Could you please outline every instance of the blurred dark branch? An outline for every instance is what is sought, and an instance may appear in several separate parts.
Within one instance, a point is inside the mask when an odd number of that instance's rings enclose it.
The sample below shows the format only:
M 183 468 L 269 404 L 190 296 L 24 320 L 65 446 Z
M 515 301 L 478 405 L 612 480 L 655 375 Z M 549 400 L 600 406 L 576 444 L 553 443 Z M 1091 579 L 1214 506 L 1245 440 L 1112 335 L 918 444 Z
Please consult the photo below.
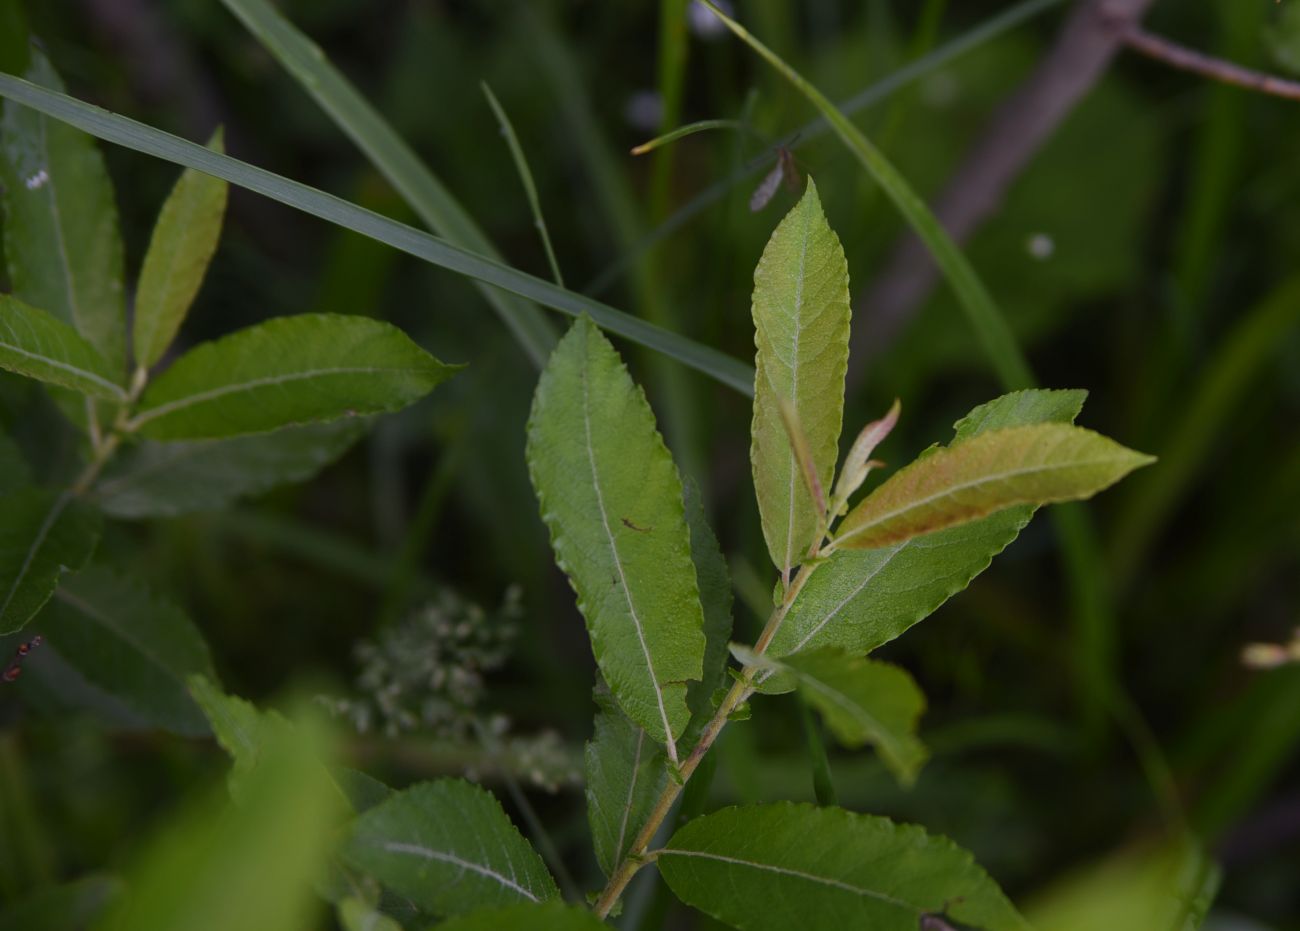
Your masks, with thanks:
M 159 13 L 158 5 L 144 0 L 82 0 L 90 19 L 126 65 L 128 78 L 135 93 L 146 100 L 172 107 L 185 133 L 197 138 L 206 138 L 222 120 L 219 98 L 207 76 L 200 70 L 170 25 Z
M 951 178 L 934 206 L 936 215 L 958 243 L 963 243 L 1001 204 L 1007 190 L 1051 135 L 1105 72 L 1121 45 L 1129 24 L 1137 24 L 1154 0 L 1080 0 L 1050 51 L 1019 89 L 1004 102 Z M 888 347 L 928 296 L 937 279 L 935 266 L 923 244 L 909 233 L 897 246 L 885 270 L 858 300 L 857 318 L 863 322 L 855 329 L 849 376 L 851 386 L 861 383 L 865 363 Z
M 1300 83 L 1257 71 L 1202 53 L 1146 31 L 1129 21 L 1122 32 L 1124 42 L 1128 47 L 1162 63 L 1218 81 L 1263 93 L 1293 100 L 1300 100 Z

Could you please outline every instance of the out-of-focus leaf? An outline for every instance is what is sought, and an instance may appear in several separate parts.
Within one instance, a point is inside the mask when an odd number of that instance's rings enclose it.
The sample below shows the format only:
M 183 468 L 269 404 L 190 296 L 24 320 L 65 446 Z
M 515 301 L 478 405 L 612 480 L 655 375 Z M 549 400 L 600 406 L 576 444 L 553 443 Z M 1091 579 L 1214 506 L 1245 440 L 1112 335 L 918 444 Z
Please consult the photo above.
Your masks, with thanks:
M 708 523 L 699 488 L 689 479 L 685 484 L 685 512 L 690 535 L 691 552 L 696 571 L 704 617 L 705 648 L 702 680 L 688 684 L 687 702 L 692 714 L 691 725 L 686 734 L 688 740 L 697 728 L 702 728 L 715 709 L 714 695 L 727 681 L 728 643 L 732 635 L 733 623 L 732 609 L 733 601 L 732 587 L 728 567 L 714 532 Z
M 133 337 L 135 364 L 146 368 L 159 360 L 174 338 L 200 287 L 219 240 L 227 199 L 228 186 L 225 181 L 187 168 L 165 202 L 155 226 L 140 274 L 134 310 Z M 222 134 L 219 129 L 209 144 L 214 151 L 223 152 Z
M 579 320 L 557 346 L 537 386 L 528 427 L 527 453 L 531 476 L 558 561 L 576 591 L 602 674 L 624 711 L 660 745 L 672 744 L 683 732 L 690 715 L 686 700 L 686 682 L 700 679 L 705 648 L 704 621 L 678 474 L 641 389 L 635 385 L 615 350 L 588 318 Z
M 810 178 L 805 195 L 774 231 L 756 269 L 752 306 L 757 348 L 751 455 L 755 486 L 765 538 L 774 564 L 783 572 L 800 563 L 822 528 L 819 512 L 800 473 L 799 460 L 782 417 L 781 403 L 788 402 L 802 431 L 822 488 L 829 488 L 835 468 L 843 413 L 844 378 L 847 364 L 850 314 L 847 263 L 838 238 L 828 225 L 815 185 Z
M 344 849 L 344 860 L 420 906 L 441 914 L 457 914 L 488 906 L 549 900 L 558 897 L 558 891 L 541 858 L 518 832 L 492 793 L 465 781 L 449 779 L 418 784 L 398 793 L 358 817 Z
M 925 707 L 925 697 L 909 673 L 897 666 L 849 654 L 833 648 L 795 654 L 779 661 L 755 655 L 751 651 L 734 648 L 743 662 L 784 675 L 807 701 L 820 712 L 829 728 L 843 745 L 852 748 L 872 744 L 899 781 L 905 785 L 912 784 L 929 753 L 917 737 L 917 725 Z
M 140 858 L 124 894 L 105 922 L 98 926 L 103 931 L 224 931 L 307 931 L 320 926 L 321 903 L 312 888 L 330 853 L 343 805 L 328 782 L 317 778 L 322 752 L 310 729 L 296 728 L 285 731 L 264 747 L 260 764 L 251 774 L 237 803 L 232 805 L 222 795 L 172 821 Z
M 126 396 L 109 366 L 94 347 L 79 335 L 75 329 L 45 311 L 32 307 L 9 295 L 0 294 L 0 367 L 34 379 L 61 386 L 91 397 L 122 401 Z
M 370 427 L 368 419 L 351 417 L 340 421 L 295 427 L 264 434 L 218 440 L 158 443 L 147 440 L 116 455 L 93 489 L 93 500 L 104 512 L 119 518 L 160 517 L 219 508 L 239 498 L 257 495 L 280 485 L 307 480 L 347 451 Z
M 29 487 L 0 498 L 0 634 L 12 633 L 24 627 L 52 595 L 63 573 L 81 568 L 97 546 L 102 519 L 98 511 L 66 492 Z
M 898 636 L 967 586 L 1020 532 L 1034 513 L 1032 507 L 1022 506 L 1002 511 L 988 518 L 876 550 L 836 552 L 828 563 L 818 568 L 796 600 L 766 653 L 772 657 L 827 646 L 839 646 L 851 653 L 865 653 Z M 976 408 L 957 424 L 954 446 L 986 431 L 1036 423 L 1072 422 L 1082 406 L 1085 392 L 1032 390 L 1007 394 Z
M 116 381 L 125 375 L 125 312 L 123 290 L 123 253 L 112 184 L 93 139 L 68 125 L 10 101 L 5 103 L 0 121 L 0 202 L 4 210 L 4 251 L 15 296 L 35 307 L 40 307 L 76 329 L 107 361 Z M 26 79 L 62 93 L 63 85 L 46 57 L 34 49 Z
M 607 931 L 610 926 L 600 920 L 589 910 L 554 902 L 549 903 L 517 905 L 485 909 L 453 918 L 436 926 L 438 931 Z
M 0 433 L 0 497 L 6 496 L 30 484 L 32 480 L 31 469 L 18 445 L 7 435 Z
M 305 314 L 266 321 L 188 351 L 147 388 L 131 427 L 154 439 L 209 439 L 269 431 L 290 426 L 401 409 L 425 395 L 459 368 L 439 362 L 392 325 L 367 318 L 327 314 Z
M 1140 454 L 1094 432 L 1063 424 L 1038 424 L 984 432 L 951 447 L 934 451 L 894 474 L 852 510 L 837 529 L 834 541 L 839 548 L 875 549 L 974 520 L 1016 505 L 1034 505 L 1087 498 L 1115 483 L 1131 471 L 1154 461 L 1152 457 Z
M 84 679 L 114 696 L 143 720 L 183 735 L 197 736 L 209 733 L 205 718 L 189 696 L 185 677 L 196 673 L 215 679 L 207 646 L 198 630 L 180 608 L 148 592 L 141 584 L 105 569 L 91 566 L 64 581 L 40 618 L 40 630 L 49 643 Z
M 88 927 L 112 900 L 122 893 L 122 883 L 113 876 L 93 875 L 75 881 L 41 889 L 14 902 L 0 910 L 0 931 L 77 931 Z
M 585 762 L 587 813 L 597 862 L 606 876 L 610 875 L 630 849 L 667 781 L 666 755 L 663 747 L 650 738 L 644 730 L 626 716 L 607 693 L 597 690 L 596 697 L 598 707 L 592 740 L 586 745 Z
M 1064 878 L 1039 894 L 1025 910 L 1037 931 L 1194 931 L 1201 927 L 1219 886 L 1220 870 L 1199 846 L 1188 840 L 1157 846 L 1126 849 Z
M 347 898 L 338 905 L 338 919 L 345 931 L 402 931 L 401 925 L 390 917 L 383 914 L 374 907 L 357 898 Z
M 916 826 L 896 824 L 884 818 L 806 804 L 780 803 L 729 808 L 695 819 L 679 829 L 657 855 L 656 863 L 667 884 L 685 903 L 743 931 L 782 931 L 793 928 L 821 931 L 868 928 L 874 931 L 916 931 L 925 915 L 945 915 L 962 925 L 989 931 L 1028 931 L 1028 925 L 985 871 L 961 848 Z

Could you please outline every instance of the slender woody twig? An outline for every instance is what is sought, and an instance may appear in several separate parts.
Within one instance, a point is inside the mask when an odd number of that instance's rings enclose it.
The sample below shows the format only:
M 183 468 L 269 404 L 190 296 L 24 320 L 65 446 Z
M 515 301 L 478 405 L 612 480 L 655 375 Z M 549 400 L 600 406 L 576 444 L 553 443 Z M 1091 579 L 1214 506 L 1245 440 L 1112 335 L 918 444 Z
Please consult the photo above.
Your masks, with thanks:
M 1129 23 L 1121 34 L 1125 44 L 1131 49 L 1168 65 L 1218 81 L 1266 94 L 1292 100 L 1300 100 L 1300 83 L 1248 68 L 1200 52 L 1144 30 L 1135 23 Z

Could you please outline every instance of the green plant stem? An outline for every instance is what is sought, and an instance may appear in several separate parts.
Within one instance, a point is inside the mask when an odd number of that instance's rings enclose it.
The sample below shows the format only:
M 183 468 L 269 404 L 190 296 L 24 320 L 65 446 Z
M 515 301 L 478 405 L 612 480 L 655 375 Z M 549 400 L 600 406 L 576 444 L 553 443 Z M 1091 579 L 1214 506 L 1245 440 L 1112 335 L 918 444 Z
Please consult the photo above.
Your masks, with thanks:
M 598 917 L 605 918 L 637 871 L 648 862 L 646 851 L 681 793 L 734 712 L 754 693 L 753 680 L 758 671 L 757 666 L 747 665 L 741 671 L 691 751 L 677 767 L 677 779 L 670 779 L 623 860 L 610 876 L 607 884 L 593 907 Z M 770 644 L 800 591 L 821 562 L 815 550 L 809 562 L 802 566 L 787 589 L 780 605 L 775 608 L 753 649 L 754 653 L 761 656 Z

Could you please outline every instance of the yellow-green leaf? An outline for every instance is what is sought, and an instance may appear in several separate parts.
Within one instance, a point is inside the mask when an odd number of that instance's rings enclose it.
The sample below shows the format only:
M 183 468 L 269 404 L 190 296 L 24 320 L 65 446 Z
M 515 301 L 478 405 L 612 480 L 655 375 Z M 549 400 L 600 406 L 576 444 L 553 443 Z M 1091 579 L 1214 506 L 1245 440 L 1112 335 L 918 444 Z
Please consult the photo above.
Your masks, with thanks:
M 971 521 L 1016 505 L 1035 505 L 1087 498 L 1111 485 L 1133 470 L 1154 461 L 1152 457 L 1130 450 L 1092 431 L 1063 424 L 1037 424 L 986 432 L 948 448 L 937 449 L 896 473 L 853 509 L 840 525 L 834 542 L 837 548 L 868 549 L 886 546 Z
M 788 402 L 803 433 L 821 488 L 830 488 L 842 425 L 844 381 L 847 364 L 850 314 L 847 265 L 840 242 L 828 224 L 815 186 L 810 178 L 805 195 L 774 231 L 757 267 L 752 305 L 757 353 L 751 455 L 755 486 L 764 534 L 773 563 L 783 572 L 800 563 L 821 530 L 821 518 L 800 472 L 799 458 L 790 440 L 781 411 L 782 402 Z
M 136 366 L 148 367 L 156 363 L 173 340 L 199 289 L 219 239 L 227 200 L 228 185 L 225 181 L 188 168 L 182 175 L 163 206 L 153 231 L 138 283 L 133 326 L 133 345 Z M 219 129 L 209 144 L 214 151 L 223 152 L 222 135 Z

